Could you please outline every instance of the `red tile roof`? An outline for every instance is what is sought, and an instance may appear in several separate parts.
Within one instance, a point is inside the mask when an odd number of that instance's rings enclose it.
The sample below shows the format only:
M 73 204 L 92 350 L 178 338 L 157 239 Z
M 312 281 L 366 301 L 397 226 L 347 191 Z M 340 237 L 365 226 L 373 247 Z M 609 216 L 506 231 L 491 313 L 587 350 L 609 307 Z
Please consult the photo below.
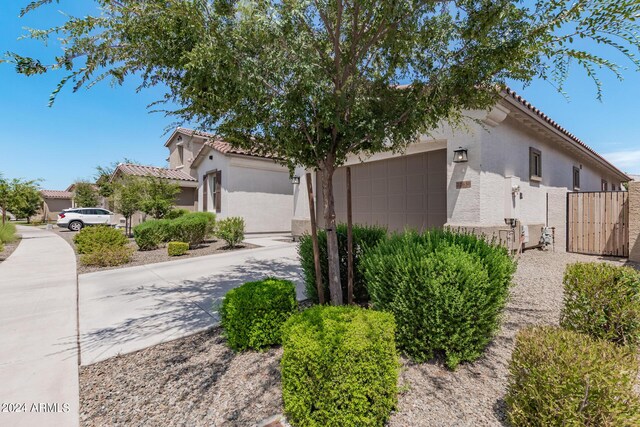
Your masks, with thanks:
M 56 190 L 41 190 L 40 193 L 43 198 L 58 199 L 72 199 L 73 197 L 73 193 L 68 191 Z
M 118 165 L 118 166 L 114 172 L 114 176 L 119 171 L 124 174 L 134 176 L 149 177 L 164 178 L 172 180 L 191 181 L 195 182 L 197 179 L 186 173 L 181 170 L 164 168 L 126 163 Z
M 530 111 L 536 115 L 541 119 L 560 132 L 578 145 L 598 158 L 622 176 L 629 178 L 628 176 L 604 158 L 593 149 L 573 134 L 557 123 L 544 113 L 511 89 L 507 87 L 503 92 L 506 96 L 511 98 L 528 109 Z
M 264 155 L 258 154 L 249 150 L 234 147 L 229 143 L 223 140 L 218 136 L 214 134 L 202 131 L 179 127 L 177 127 L 176 132 L 203 137 L 208 139 L 205 144 L 194 157 L 194 161 L 198 156 L 203 155 L 207 147 L 215 150 L 223 154 L 233 154 L 276 159 L 276 156 L 270 155 Z

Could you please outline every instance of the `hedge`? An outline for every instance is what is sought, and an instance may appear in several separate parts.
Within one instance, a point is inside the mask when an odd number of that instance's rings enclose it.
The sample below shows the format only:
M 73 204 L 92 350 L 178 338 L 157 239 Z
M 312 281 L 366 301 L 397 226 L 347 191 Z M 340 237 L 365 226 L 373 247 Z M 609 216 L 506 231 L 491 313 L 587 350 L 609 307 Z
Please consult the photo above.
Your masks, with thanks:
M 640 342 L 640 273 L 629 267 L 615 266 L 604 263 L 576 263 L 567 267 L 564 278 L 564 305 L 561 315 L 561 326 L 571 330 L 588 334 L 596 338 L 604 339 L 622 345 L 632 345 L 637 346 Z
M 480 356 L 499 328 L 501 315 L 507 299 L 512 276 L 515 270 L 515 264 L 505 248 L 489 243 L 471 234 L 460 234 L 444 230 L 439 230 L 420 234 L 413 232 L 395 235 L 367 252 L 361 261 L 361 267 L 374 308 L 393 313 L 397 323 L 397 341 L 399 348 L 416 361 L 421 362 L 437 357 L 443 357 L 448 367 L 453 369 L 461 362 L 475 360 Z
M 248 349 L 260 349 L 281 343 L 281 326 L 291 315 L 297 311 L 297 303 L 295 286 L 291 281 L 268 278 L 261 281 L 249 282 L 237 288 L 230 290 L 225 296 L 220 310 L 222 327 L 229 347 L 237 351 L 242 351 Z
M 134 249 L 128 246 L 115 246 L 113 247 L 104 247 L 98 251 L 81 255 L 80 260 L 83 265 L 106 267 L 123 265 L 130 262 Z
M 133 228 L 134 238 L 140 250 L 150 250 L 158 248 L 162 244 L 171 241 L 178 241 L 187 242 L 191 248 L 201 244 L 215 224 L 215 215 L 207 212 L 200 212 L 196 213 L 190 213 L 180 216 L 175 219 L 149 220 L 142 223 Z
M 364 277 L 358 267 L 362 256 L 367 248 L 373 247 L 386 238 L 387 232 L 385 228 L 374 226 L 365 226 L 353 225 L 354 266 L 354 280 L 353 289 L 355 303 L 365 303 L 369 301 L 369 297 Z M 312 240 L 310 235 L 303 235 L 298 246 L 298 251 L 301 261 L 305 283 L 305 295 L 317 304 L 318 297 L 315 279 L 315 271 Z M 347 302 L 347 226 L 343 224 L 338 224 L 337 229 L 340 265 L 340 275 L 343 292 L 343 300 Z M 325 300 L 330 301 L 328 270 L 327 236 L 325 230 L 318 230 L 318 236 L 323 284 L 325 291 Z
M 510 367 L 506 400 L 509 421 L 514 426 L 640 426 L 640 401 L 632 389 L 638 370 L 638 363 L 634 350 L 628 347 L 621 347 L 607 341 L 594 339 L 587 335 L 549 326 L 524 329 L 518 333 Z
M 169 257 L 170 256 L 179 256 L 183 255 L 187 253 L 189 249 L 189 244 L 185 242 L 175 242 L 171 241 L 173 242 L 168 242 L 167 247 Z
M 122 231 L 108 226 L 98 225 L 99 226 L 84 227 L 80 232 L 75 235 L 73 240 L 75 244 L 78 254 L 90 254 L 103 251 L 106 247 L 112 249 L 126 247 L 129 241 Z
M 163 219 L 165 220 L 152 220 L 146 221 L 134 227 L 133 230 L 134 238 L 140 250 L 144 251 L 158 248 L 159 246 L 170 238 L 168 227 L 170 220 Z
M 315 306 L 290 318 L 283 327 L 283 354 L 281 362 L 283 401 L 288 421 L 295 426 L 383 426 L 388 419 L 397 402 L 397 389 L 399 362 L 394 341 L 395 323 L 391 314 L 349 306 Z

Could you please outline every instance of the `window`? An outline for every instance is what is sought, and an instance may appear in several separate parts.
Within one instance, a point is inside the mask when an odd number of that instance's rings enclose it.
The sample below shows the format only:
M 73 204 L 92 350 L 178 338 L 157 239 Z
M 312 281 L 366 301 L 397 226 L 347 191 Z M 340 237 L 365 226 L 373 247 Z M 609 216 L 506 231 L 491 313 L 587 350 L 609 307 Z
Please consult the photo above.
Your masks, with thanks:
M 535 181 L 541 181 L 542 177 L 542 168 L 541 155 L 541 151 L 530 146 L 530 180 Z
M 603 179 L 601 182 L 601 190 L 604 191 L 608 191 L 608 183 L 607 181 Z
M 181 144 L 177 146 L 177 148 L 179 160 L 180 165 L 184 165 L 184 149 L 182 145 Z
M 574 166 L 573 169 L 573 190 L 575 191 L 579 191 L 580 189 L 580 170 L 579 168 Z
M 221 213 L 221 171 L 213 171 L 203 175 L 203 211 L 212 211 L 217 213 Z

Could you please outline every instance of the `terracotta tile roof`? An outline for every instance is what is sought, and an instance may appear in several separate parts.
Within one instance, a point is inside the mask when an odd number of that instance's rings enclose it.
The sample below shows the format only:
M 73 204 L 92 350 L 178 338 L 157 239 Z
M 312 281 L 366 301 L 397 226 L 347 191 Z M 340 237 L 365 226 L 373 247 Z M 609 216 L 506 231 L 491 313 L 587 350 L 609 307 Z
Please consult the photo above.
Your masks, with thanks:
M 128 175 L 146 177 L 151 177 L 164 178 L 173 180 L 190 181 L 196 182 L 198 180 L 182 170 L 165 168 L 125 163 L 127 164 L 120 164 L 114 172 L 114 176 L 119 171 L 124 174 Z
M 55 190 L 41 190 L 40 193 L 43 198 L 56 199 L 72 199 L 73 197 L 73 193 L 69 191 Z
M 567 137 L 578 145 L 598 158 L 622 176 L 629 178 L 629 177 L 599 154 L 584 142 L 556 122 L 513 90 L 507 87 L 503 92 L 506 96 L 511 98 L 525 107 L 544 121 Z
M 190 135 L 195 135 L 207 138 L 208 139 L 203 146 L 195 156 L 194 161 L 201 155 L 202 155 L 210 148 L 224 154 L 233 154 L 267 158 L 272 159 L 276 159 L 276 156 L 270 155 L 264 155 L 258 154 L 249 150 L 234 147 L 229 143 L 223 140 L 218 136 L 214 134 L 202 131 L 179 127 L 175 131 Z

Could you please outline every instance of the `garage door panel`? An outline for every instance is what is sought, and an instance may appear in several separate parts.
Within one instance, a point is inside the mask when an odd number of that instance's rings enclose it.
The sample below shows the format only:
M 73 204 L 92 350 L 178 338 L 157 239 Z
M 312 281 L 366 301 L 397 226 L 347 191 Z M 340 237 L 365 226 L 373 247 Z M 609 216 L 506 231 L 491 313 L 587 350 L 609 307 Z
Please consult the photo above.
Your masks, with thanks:
M 429 152 L 352 166 L 353 202 L 353 223 L 385 226 L 390 231 L 402 231 L 406 228 L 421 230 L 443 226 L 446 221 L 446 193 L 447 189 L 446 150 Z M 334 179 L 334 187 L 337 218 L 339 222 L 346 222 L 346 175 L 345 168 L 339 168 Z M 318 217 L 320 226 L 323 226 L 322 209 L 322 194 L 318 193 Z

